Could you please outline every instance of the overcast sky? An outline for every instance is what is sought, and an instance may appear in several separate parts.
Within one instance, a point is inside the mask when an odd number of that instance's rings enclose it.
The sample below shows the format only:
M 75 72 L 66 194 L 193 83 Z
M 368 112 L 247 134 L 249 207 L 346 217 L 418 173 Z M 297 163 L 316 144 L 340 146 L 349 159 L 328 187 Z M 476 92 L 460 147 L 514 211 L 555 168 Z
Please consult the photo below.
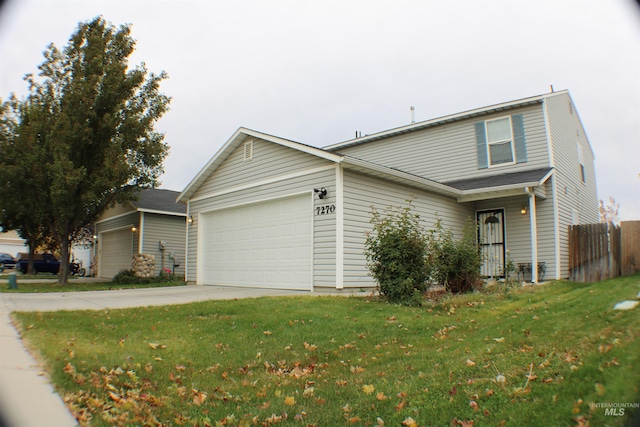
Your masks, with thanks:
M 622 220 L 640 219 L 640 8 L 633 0 L 439 1 L 368 0 L 312 1 L 235 0 L 225 1 L 118 1 L 8 0 L 0 11 L 0 98 L 6 98 L 12 91 L 21 97 L 27 90 L 23 75 L 36 72 L 49 42 L 63 48 L 79 23 L 100 15 L 115 25 L 129 23 L 138 46 L 130 62 L 134 65 L 144 61 L 151 72 L 167 71 L 169 78 L 162 86 L 163 92 L 172 97 L 171 109 L 157 125 L 171 147 L 161 187 L 180 191 L 240 126 L 320 147 L 353 138 L 356 130 L 365 135 L 410 123 L 409 106 L 415 106 L 417 122 L 476 108 L 548 92 L 550 87 L 570 90 L 595 154 L 599 199 L 617 198 Z

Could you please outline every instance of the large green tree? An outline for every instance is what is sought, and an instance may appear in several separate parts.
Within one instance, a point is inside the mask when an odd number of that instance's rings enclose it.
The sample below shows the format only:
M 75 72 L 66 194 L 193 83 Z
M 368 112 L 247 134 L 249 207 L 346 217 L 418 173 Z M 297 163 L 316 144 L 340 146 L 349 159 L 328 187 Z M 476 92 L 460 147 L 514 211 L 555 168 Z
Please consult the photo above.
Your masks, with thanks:
M 24 141 L 36 146 L 41 156 L 33 163 L 40 163 L 44 170 L 45 182 L 35 189 L 45 210 L 42 216 L 51 235 L 60 248 L 61 260 L 59 283 L 65 284 L 68 276 L 70 245 L 85 225 L 95 221 L 104 210 L 115 203 L 134 199 L 139 189 L 157 186 L 168 147 L 164 142 L 164 135 L 154 130 L 155 123 L 167 110 L 170 99 L 159 91 L 159 84 L 167 77 L 164 72 L 157 74 L 149 73 L 144 64 L 129 68 L 128 58 L 134 52 L 135 40 L 131 37 L 129 25 L 116 28 L 99 17 L 81 24 L 62 51 L 52 44 L 44 52 L 45 60 L 39 67 L 39 76 L 28 75 L 29 93 L 22 103 L 22 110 L 31 113 L 27 121 L 23 113 L 16 125 L 13 139 L 26 149 L 28 145 Z M 13 192 L 13 197 L 19 198 L 20 194 Z
M 39 189 L 46 185 L 46 178 L 43 146 L 36 143 L 39 130 L 35 123 L 44 123 L 38 116 L 42 111 L 26 102 L 22 103 L 13 97 L 2 105 L 0 117 L 0 184 L 0 226 L 4 229 L 15 229 L 26 241 L 29 248 L 29 273 L 33 272 L 34 252 L 36 248 L 50 247 L 54 244 L 47 229 L 46 208 Z

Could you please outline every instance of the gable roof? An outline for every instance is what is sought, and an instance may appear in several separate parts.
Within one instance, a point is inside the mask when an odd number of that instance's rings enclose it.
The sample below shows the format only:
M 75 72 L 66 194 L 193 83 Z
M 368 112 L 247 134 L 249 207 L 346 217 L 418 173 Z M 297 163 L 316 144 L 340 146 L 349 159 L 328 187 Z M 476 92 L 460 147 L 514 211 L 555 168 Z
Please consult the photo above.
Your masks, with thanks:
M 253 137 L 317 156 L 337 163 L 342 161 L 343 156 L 338 155 L 319 148 L 253 130 L 246 128 L 240 127 L 226 142 L 177 197 L 177 202 L 185 203 L 224 161 L 244 142 L 247 137 Z
M 138 200 L 132 201 L 130 203 L 136 210 L 142 212 L 157 213 L 186 216 L 186 206 L 175 201 L 180 192 L 164 189 L 143 189 L 138 196 Z
M 372 141 L 427 128 L 492 113 L 535 104 L 542 103 L 546 97 L 568 94 L 568 90 L 564 90 L 501 103 L 474 109 L 424 121 L 387 130 L 323 147 L 326 151 L 333 152 L 339 149 L 361 144 Z

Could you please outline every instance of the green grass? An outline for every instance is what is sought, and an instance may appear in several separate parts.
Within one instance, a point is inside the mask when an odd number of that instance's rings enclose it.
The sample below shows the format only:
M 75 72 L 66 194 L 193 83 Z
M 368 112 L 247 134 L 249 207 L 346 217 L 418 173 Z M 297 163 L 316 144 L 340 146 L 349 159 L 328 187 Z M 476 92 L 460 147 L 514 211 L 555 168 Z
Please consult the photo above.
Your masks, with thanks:
M 17 289 L 9 289 L 9 285 L 6 283 L 0 286 L 0 292 L 11 293 L 36 293 L 59 292 L 98 291 L 97 290 L 133 289 L 159 287 L 180 286 L 185 285 L 185 281 L 179 280 L 164 282 L 158 282 L 146 284 L 123 284 L 111 282 L 79 282 L 70 280 L 67 285 L 60 285 L 55 282 L 47 282 L 31 283 L 21 282 L 20 277 L 17 277 Z
M 582 420 L 594 425 L 624 425 L 634 414 L 628 408 L 623 417 L 605 416 L 604 408 L 591 408 L 590 403 L 640 402 L 640 310 L 612 311 L 614 303 L 635 297 L 640 289 L 640 275 L 592 284 L 559 283 L 503 293 L 451 296 L 422 308 L 391 305 L 367 299 L 323 296 L 248 299 L 122 310 L 13 314 L 25 339 L 44 362 L 53 384 L 83 425 L 206 425 L 381 426 L 411 425 L 411 419 L 420 426 L 449 426 L 472 421 L 474 426 L 573 426 Z

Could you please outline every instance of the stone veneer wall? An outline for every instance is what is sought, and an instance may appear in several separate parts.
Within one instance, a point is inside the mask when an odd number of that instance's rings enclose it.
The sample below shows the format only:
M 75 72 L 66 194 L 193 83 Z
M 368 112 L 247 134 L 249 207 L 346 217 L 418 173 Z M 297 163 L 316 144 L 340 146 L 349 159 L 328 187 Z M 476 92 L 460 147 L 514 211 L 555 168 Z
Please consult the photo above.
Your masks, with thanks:
M 150 254 L 137 254 L 133 256 L 132 265 L 132 269 L 136 277 L 145 278 L 150 278 L 155 277 L 155 256 Z

